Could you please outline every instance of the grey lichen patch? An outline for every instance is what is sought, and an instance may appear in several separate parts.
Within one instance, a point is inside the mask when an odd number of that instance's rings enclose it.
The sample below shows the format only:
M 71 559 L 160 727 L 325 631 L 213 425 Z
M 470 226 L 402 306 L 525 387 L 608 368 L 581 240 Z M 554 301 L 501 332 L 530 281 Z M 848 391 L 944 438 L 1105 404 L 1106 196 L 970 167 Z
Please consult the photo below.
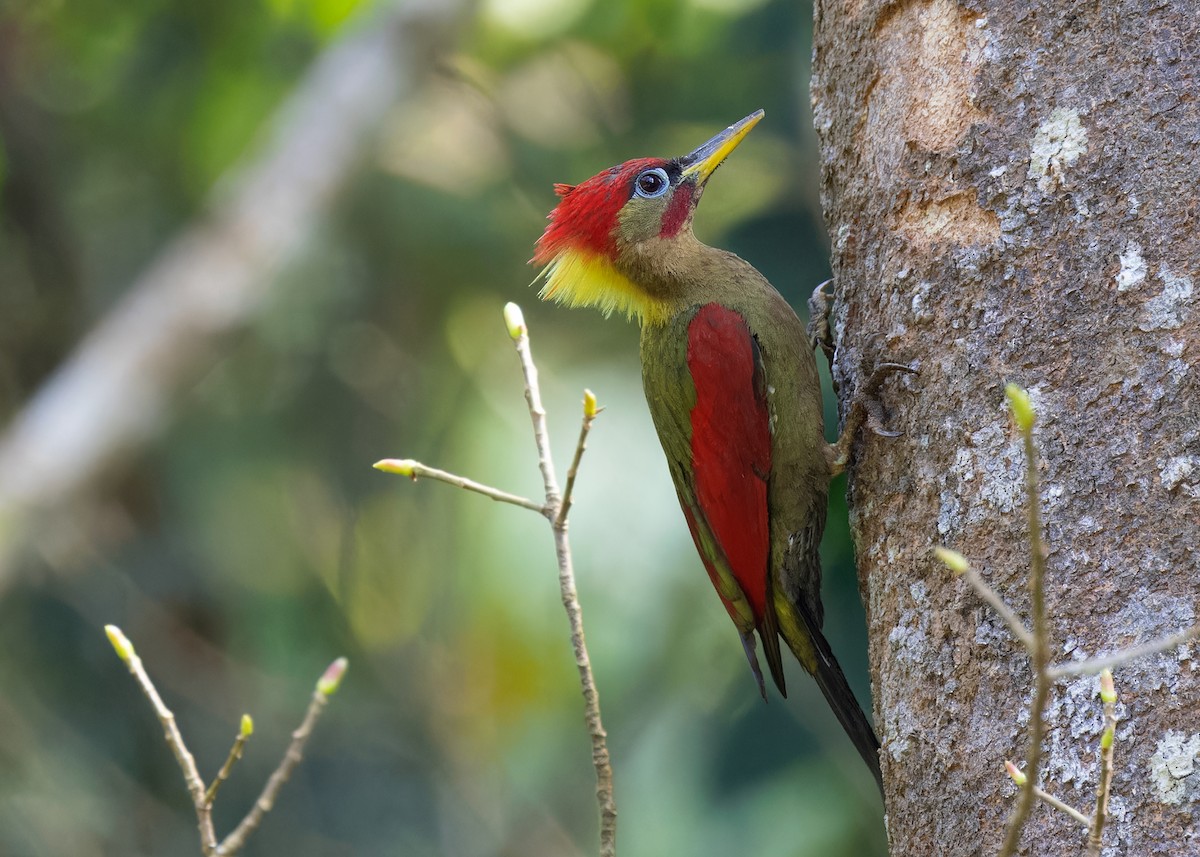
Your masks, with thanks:
M 1158 742 L 1149 762 L 1151 783 L 1160 802 L 1175 805 L 1181 804 L 1188 795 L 1190 784 L 1194 799 L 1196 786 L 1200 784 L 1200 777 L 1194 777 L 1197 758 L 1200 754 L 1200 733 L 1189 736 L 1173 731 L 1167 732 Z
M 903 701 L 899 701 L 884 707 L 885 719 L 882 740 L 884 752 L 888 753 L 894 761 L 900 761 L 911 746 L 911 737 L 916 734 L 919 719 L 908 704 Z
M 967 524 L 977 523 L 996 513 L 1008 514 L 1019 508 L 1024 489 L 1023 448 L 1019 439 L 1009 436 L 999 424 L 980 429 L 970 435 L 970 445 L 956 450 L 954 464 L 940 478 L 942 485 L 939 500 L 938 531 L 943 537 Z M 973 493 L 965 484 L 980 479 L 978 495 L 984 504 L 975 504 L 964 513 L 961 497 Z
M 1008 514 L 1019 508 L 1020 502 L 1024 495 L 1024 454 L 1022 442 L 999 425 L 992 425 L 975 432 L 970 436 L 976 452 L 975 467 L 981 473 L 982 481 L 979 497 L 998 512 Z
M 936 317 L 935 308 L 928 300 L 932 285 L 926 280 L 921 280 L 911 294 L 911 313 L 914 319 L 919 322 L 931 321 Z
M 1067 783 L 1072 781 L 1081 788 L 1093 784 L 1098 773 L 1095 758 L 1095 750 L 1103 725 L 1103 711 L 1098 696 L 1099 685 L 1096 676 L 1087 676 L 1074 680 L 1053 693 L 1046 712 L 1046 719 L 1050 729 L 1045 747 L 1045 767 L 1048 781 Z M 1117 710 L 1119 721 L 1126 713 L 1124 704 L 1119 704 Z M 1026 701 L 1023 721 L 1027 719 L 1027 708 L 1031 701 L 1031 695 Z
M 928 638 L 929 620 L 930 613 L 926 585 L 918 580 L 909 587 L 910 601 L 902 608 L 898 623 L 889 634 L 888 641 L 896 657 L 913 663 L 931 665 Z
M 891 652 L 890 661 L 906 671 L 945 677 L 953 668 L 944 649 L 930 644 L 930 624 L 933 613 L 926 584 L 918 580 L 909 585 L 906 597 L 902 589 L 896 594 L 901 607 L 897 623 L 889 633 L 888 642 Z M 908 752 L 912 744 L 912 736 L 918 734 L 922 726 L 920 718 L 906 699 L 888 699 L 889 690 L 899 686 L 894 679 L 883 684 L 883 700 L 880 708 L 884 712 L 883 737 L 884 750 L 897 762 Z M 942 682 L 945 694 L 952 695 L 954 682 Z
M 1163 487 L 1168 491 L 1179 489 L 1187 496 L 1200 499 L 1200 456 L 1194 455 L 1181 455 L 1169 458 L 1161 464 L 1159 472 Z
M 1062 183 L 1066 168 L 1088 151 L 1088 135 L 1077 110 L 1057 107 L 1051 113 L 1048 119 L 1039 126 L 1032 140 L 1028 178 L 1036 181 L 1039 189 L 1045 193 L 1050 193 Z
M 1116 278 L 1116 284 L 1119 292 L 1127 291 L 1135 287 L 1145 280 L 1148 272 L 1146 263 L 1142 255 L 1142 249 L 1140 245 L 1134 242 L 1129 242 L 1119 258 L 1120 268 Z
M 1190 304 L 1194 291 L 1194 286 L 1190 277 L 1179 275 L 1162 266 L 1159 270 L 1159 278 L 1163 283 L 1163 289 L 1161 293 L 1147 301 L 1144 310 L 1144 317 L 1138 324 L 1139 330 L 1148 331 L 1181 328 L 1190 308 Z

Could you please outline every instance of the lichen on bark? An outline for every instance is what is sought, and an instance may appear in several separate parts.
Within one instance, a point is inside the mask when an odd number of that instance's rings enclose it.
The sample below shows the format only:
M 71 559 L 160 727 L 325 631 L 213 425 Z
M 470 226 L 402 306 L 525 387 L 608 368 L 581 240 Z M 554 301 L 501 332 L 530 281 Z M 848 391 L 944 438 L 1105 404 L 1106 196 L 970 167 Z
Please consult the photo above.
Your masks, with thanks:
M 966 554 L 1008 601 L 1024 612 L 1027 558 L 1019 457 L 1002 405 L 1004 381 L 1015 381 L 1036 396 L 1045 537 L 1050 545 L 1047 590 L 1055 661 L 1106 653 L 1177 630 L 1194 621 L 1200 600 L 1200 318 L 1195 290 L 1200 271 L 1200 21 L 1190 0 L 1004 3 L 999 0 L 820 0 L 816 6 L 813 108 L 821 147 L 823 204 L 833 252 L 835 377 L 843 403 L 879 360 L 916 361 L 922 376 L 890 383 L 892 420 L 906 435 L 892 442 L 867 438 L 858 446 L 849 486 L 861 584 L 868 613 L 876 720 L 881 732 L 892 855 L 994 855 L 1014 794 L 1001 762 L 1021 756 L 1031 680 L 1027 656 L 996 618 L 929 556 L 932 545 L 944 543 Z M 1105 855 L 1183 854 L 1200 846 L 1187 838 L 1200 824 L 1199 788 L 1168 805 L 1152 782 L 1153 757 L 1167 733 L 1195 734 L 1200 700 L 1200 657 L 1191 646 L 1117 669 L 1123 709 Z M 1044 786 L 1079 807 L 1093 802 L 1101 708 L 1080 682 L 1057 684 L 1049 702 Z M 1023 841 L 1030 854 L 1067 853 L 1083 844 L 1077 826 L 1044 807 L 1036 807 Z

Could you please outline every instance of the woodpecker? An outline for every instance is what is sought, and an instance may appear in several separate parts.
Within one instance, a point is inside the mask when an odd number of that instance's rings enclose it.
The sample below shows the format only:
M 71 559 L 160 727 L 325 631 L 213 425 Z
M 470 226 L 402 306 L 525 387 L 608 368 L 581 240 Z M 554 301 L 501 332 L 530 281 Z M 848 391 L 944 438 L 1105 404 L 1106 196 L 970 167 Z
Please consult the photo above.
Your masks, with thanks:
M 786 696 L 780 637 L 815 681 L 882 789 L 877 738 L 822 633 L 819 546 L 825 524 L 830 479 L 845 467 L 852 436 L 865 417 L 883 435 L 876 410 L 865 401 L 852 407 L 837 445 L 825 441 L 821 390 L 812 343 L 792 307 L 753 266 L 734 254 L 702 244 L 693 234 L 692 218 L 710 176 L 764 115 L 761 109 L 716 135 L 691 153 L 675 159 L 636 158 L 606 170 L 576 186 L 555 184 L 559 200 L 536 247 L 532 263 L 543 267 L 541 297 L 570 306 L 594 306 L 607 315 L 618 312 L 641 322 L 640 351 L 644 392 L 690 532 L 711 581 L 739 633 L 760 693 L 767 696 L 756 648 L 757 633 L 771 676 L 782 695 Z M 882 364 L 880 370 L 913 371 L 895 364 Z M 877 373 L 864 389 L 877 387 Z

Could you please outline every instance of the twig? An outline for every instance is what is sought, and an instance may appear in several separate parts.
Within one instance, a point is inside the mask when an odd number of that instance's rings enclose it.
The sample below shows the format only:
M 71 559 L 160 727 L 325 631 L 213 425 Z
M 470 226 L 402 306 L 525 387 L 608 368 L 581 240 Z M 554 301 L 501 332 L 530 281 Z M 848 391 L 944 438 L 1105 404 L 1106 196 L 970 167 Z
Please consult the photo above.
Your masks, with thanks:
M 1054 796 L 1035 786 L 1033 791 L 1035 796 L 1048 805 L 1063 812 L 1082 824 L 1086 828 L 1090 826 L 1092 820 L 1078 810 Z
M 218 845 L 212 820 L 212 805 L 220 784 L 227 778 L 254 726 L 248 715 L 243 716 L 241 729 L 228 758 L 210 787 L 206 790 L 193 756 L 187 748 L 172 713 L 165 705 L 128 638 L 115 625 L 105 625 L 106 633 L 115 651 L 135 677 L 162 724 L 166 741 L 174 753 L 182 771 L 197 817 L 203 855 L 210 857 L 234 855 L 243 847 L 248 836 L 257 828 L 263 817 L 272 807 L 280 789 L 302 758 L 303 749 L 328 699 L 338 688 L 347 668 L 346 658 L 339 658 L 328 667 L 318 682 L 302 724 L 293 734 L 291 742 L 280 764 L 270 777 L 262 793 L 251 810 L 231 834 Z
M 1084 814 L 1070 805 L 1040 788 L 1034 786 L 1034 796 L 1048 805 L 1068 815 L 1080 823 L 1085 829 L 1090 827 L 1092 821 Z M 1026 777 L 1014 763 L 1006 760 L 1005 767 L 1011 779 L 1020 787 L 1024 787 L 1026 783 Z
M 528 332 L 520 308 L 509 302 L 504 311 L 507 328 L 514 342 L 521 363 L 538 456 L 545 486 L 547 507 L 553 510 L 551 518 L 558 564 L 561 599 L 570 625 L 572 646 L 579 675 L 585 708 L 585 718 L 592 742 L 592 757 L 597 779 L 597 797 L 600 814 L 600 857 L 614 857 L 617 819 L 610 755 L 607 746 L 607 735 L 602 723 L 599 699 L 585 639 L 582 612 L 576 588 L 563 499 L 560 495 L 552 461 L 547 426 L 538 383 L 538 373 L 531 354 Z M 583 424 L 572 469 L 577 468 L 591 422 L 595 416 L 594 397 L 585 397 Z
M 982 599 L 987 602 L 1007 624 L 1014 637 L 1028 650 L 1032 650 L 1034 643 L 1034 637 L 1021 620 L 996 591 L 992 589 L 974 568 L 969 568 L 964 577 L 973 587 Z
M 242 758 L 245 744 L 253 732 L 253 722 L 248 714 L 244 714 L 238 734 L 226 760 L 209 786 L 205 795 L 205 804 L 211 808 L 220 787 L 227 779 L 235 763 Z
M 424 465 L 413 460 L 384 459 L 375 463 L 373 467 L 381 471 L 409 477 L 415 481 L 419 478 L 430 478 L 486 496 L 496 501 L 508 503 L 546 515 L 547 507 L 532 500 L 491 487 L 464 477 Z
M 557 520 L 557 512 L 561 505 L 561 496 L 553 464 L 545 412 L 541 399 L 537 368 L 532 358 L 527 327 L 518 306 L 510 302 L 504 307 L 504 315 L 507 328 L 517 351 L 525 381 L 525 395 L 531 418 L 539 465 L 543 478 L 547 507 L 554 509 L 555 514 L 549 516 L 553 522 Z
M 962 554 L 942 547 L 934 548 L 935 556 L 954 572 L 964 577 L 982 599 L 990 605 L 1005 622 L 1016 639 L 1028 650 L 1033 650 L 1033 636 L 1016 614 L 1001 597 L 970 564 Z
M 220 855 L 233 855 L 244 846 L 247 837 L 257 828 L 265 814 L 271 810 L 280 790 L 303 757 L 303 750 L 329 698 L 338 688 L 347 668 L 347 659 L 339 658 L 329 666 L 317 684 L 302 723 L 292 734 L 292 739 L 279 766 L 270 776 L 261 794 L 248 814 L 222 842 L 216 852 Z
M 552 457 L 545 410 L 542 403 L 537 367 L 532 357 L 527 327 L 519 307 L 510 302 L 504 309 L 505 324 L 516 349 L 524 376 L 525 390 L 545 493 L 545 505 L 479 484 L 463 477 L 430 468 L 408 459 L 385 459 L 373 465 L 378 469 L 412 478 L 427 476 L 538 512 L 549 520 L 554 539 L 559 575 L 560 596 L 569 621 L 571 640 L 584 701 L 585 719 L 591 740 L 600 818 L 600 857 L 615 857 L 617 816 L 611 763 L 597 689 L 586 644 L 581 608 L 578 597 L 569 542 L 567 518 L 579 466 L 593 421 L 599 412 L 594 394 L 585 390 L 581 431 L 567 477 L 566 492 L 560 492 Z
M 1113 749 L 1117 719 L 1115 711 L 1117 696 L 1111 671 L 1106 669 L 1101 673 L 1100 684 L 1100 693 L 1104 708 L 1104 725 L 1100 742 L 1100 770 L 1095 810 L 1090 825 L 1087 847 L 1087 857 L 1099 857 L 1101 852 L 1102 836 L 1108 813 L 1108 804 L 1113 774 Z
M 566 484 L 560 509 L 554 523 L 558 527 L 565 527 L 568 513 L 572 503 L 574 487 L 580 462 L 586 447 L 587 437 L 595 418 L 602 409 L 598 408 L 595 395 L 589 390 L 584 389 L 583 418 L 579 437 L 572 462 L 568 470 Z
M 1200 636 L 1200 623 L 1185 630 L 1163 638 L 1116 652 L 1110 655 L 1056 665 L 1048 670 L 1050 676 L 1053 680 L 1100 673 L 1104 670 L 1119 666 L 1136 659 L 1170 650 Z
M 172 711 L 167 708 L 144 667 L 132 644 L 116 625 L 106 625 L 105 630 L 111 644 L 118 655 L 122 659 L 148 699 L 162 725 L 166 742 L 173 752 L 179 765 L 196 813 L 202 850 L 205 855 L 215 854 L 217 846 L 211 815 L 211 808 L 207 801 L 205 786 L 192 755 L 187 748 Z
M 1011 857 L 1016 853 L 1022 832 L 1035 798 L 1034 790 L 1038 779 L 1044 736 L 1044 710 L 1052 683 L 1048 674 L 1049 648 L 1044 589 L 1046 552 L 1041 536 L 1040 499 L 1036 450 L 1032 434 L 1034 415 L 1027 394 L 1011 383 L 1006 389 L 1016 423 L 1022 435 L 1026 460 L 1026 478 L 1030 556 L 1029 586 L 1033 637 L 1030 651 L 1034 680 L 1034 693 L 1030 708 L 1028 745 L 1025 767 L 1026 780 L 1010 819 L 1000 857 Z

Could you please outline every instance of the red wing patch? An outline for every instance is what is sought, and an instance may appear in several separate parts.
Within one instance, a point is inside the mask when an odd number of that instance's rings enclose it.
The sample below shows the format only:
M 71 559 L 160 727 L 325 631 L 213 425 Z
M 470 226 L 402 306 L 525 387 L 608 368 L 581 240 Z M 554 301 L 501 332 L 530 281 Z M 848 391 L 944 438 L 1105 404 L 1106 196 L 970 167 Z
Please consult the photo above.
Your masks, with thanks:
M 691 414 L 691 447 L 696 503 L 753 610 L 757 624 L 763 622 L 767 598 L 770 541 L 766 483 L 771 466 L 771 438 L 768 407 L 760 376 L 756 377 L 756 345 L 744 318 L 737 312 L 714 303 L 701 307 L 688 326 L 687 363 L 697 396 Z

